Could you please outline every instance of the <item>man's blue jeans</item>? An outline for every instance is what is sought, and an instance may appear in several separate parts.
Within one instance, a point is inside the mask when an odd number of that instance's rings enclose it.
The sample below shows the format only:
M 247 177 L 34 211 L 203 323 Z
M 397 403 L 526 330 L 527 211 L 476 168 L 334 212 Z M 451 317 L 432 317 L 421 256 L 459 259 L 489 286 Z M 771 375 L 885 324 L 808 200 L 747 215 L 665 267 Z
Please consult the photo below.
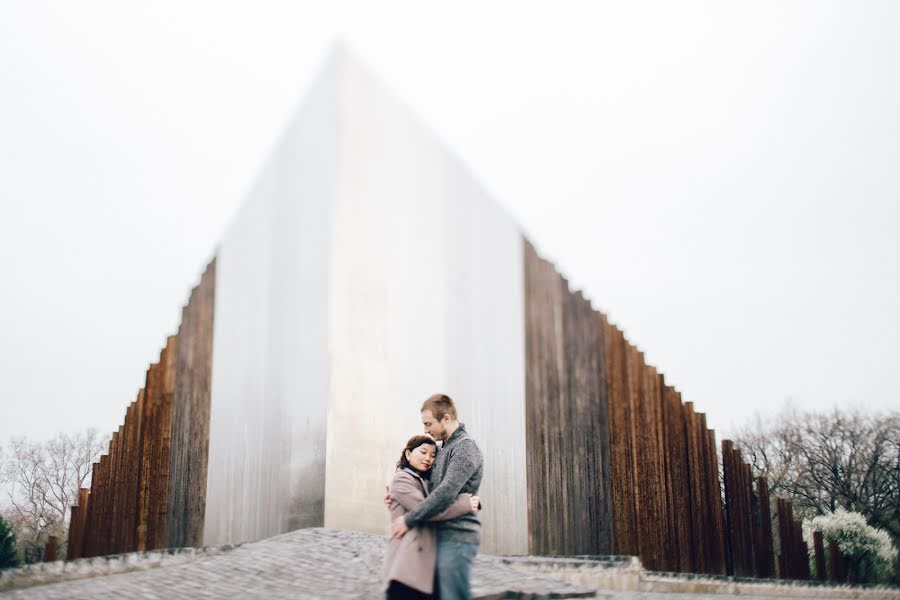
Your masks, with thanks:
M 471 568 L 479 548 L 478 544 L 450 541 L 438 541 L 437 548 L 436 573 L 437 577 L 435 593 L 442 600 L 467 600 L 471 599 L 470 580 Z

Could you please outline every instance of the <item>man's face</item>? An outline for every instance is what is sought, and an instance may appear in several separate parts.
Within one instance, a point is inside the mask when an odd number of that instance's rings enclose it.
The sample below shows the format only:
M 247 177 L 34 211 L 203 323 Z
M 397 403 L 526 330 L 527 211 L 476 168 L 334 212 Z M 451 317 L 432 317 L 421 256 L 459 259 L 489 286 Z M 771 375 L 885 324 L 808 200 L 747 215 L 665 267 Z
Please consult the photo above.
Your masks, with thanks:
M 449 421 L 449 415 L 445 415 L 443 420 L 436 420 L 429 408 L 421 412 L 422 422 L 424 427 L 424 431 L 438 441 L 445 441 L 446 433 L 446 426 L 444 421 Z

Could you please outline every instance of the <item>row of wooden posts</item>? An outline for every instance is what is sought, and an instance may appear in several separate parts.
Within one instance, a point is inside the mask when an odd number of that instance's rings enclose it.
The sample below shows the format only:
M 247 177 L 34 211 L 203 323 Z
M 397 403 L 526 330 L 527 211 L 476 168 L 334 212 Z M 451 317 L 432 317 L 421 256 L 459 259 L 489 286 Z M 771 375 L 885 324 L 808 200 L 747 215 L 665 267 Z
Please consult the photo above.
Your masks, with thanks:
M 665 385 L 663 377 L 650 370 L 651 394 L 660 398 L 649 419 L 639 394 L 636 407 L 617 411 L 611 402 L 612 478 L 613 510 L 616 554 L 638 555 L 646 567 L 653 570 L 718 574 L 742 577 L 810 580 L 810 551 L 803 539 L 801 521 L 794 519 L 792 503 L 782 498 L 775 498 L 778 539 L 774 540 L 770 498 L 766 476 L 753 479 L 751 466 L 745 462 L 731 440 L 723 440 L 721 446 L 723 480 L 720 484 L 714 431 L 706 428 L 705 415 L 694 412 L 692 403 L 682 403 L 674 389 Z M 846 560 L 832 540 L 829 545 L 829 567 L 826 571 L 822 533 L 815 532 L 816 576 L 820 580 L 847 581 Z M 641 364 L 643 356 L 625 342 L 625 354 L 634 364 Z M 623 337 L 618 330 L 612 330 L 613 344 L 622 344 Z M 619 359 L 613 350 L 607 355 L 615 368 Z M 622 463 L 629 459 L 639 464 L 631 469 Z M 647 444 L 648 431 L 652 441 Z
M 72 507 L 67 552 L 69 559 L 172 547 L 197 546 L 201 544 L 205 498 L 209 413 L 209 393 L 215 265 L 214 260 L 207 268 L 184 309 L 178 335 L 169 337 L 158 361 L 148 368 L 145 386 L 127 409 L 124 422 L 112 435 L 107 452 L 93 466 L 91 489 L 80 489 L 77 505 Z
M 754 489 L 751 478 L 751 466 L 743 461 L 740 452 L 729 439 L 722 443 L 722 462 L 724 478 L 724 504 L 727 517 L 729 569 L 727 573 L 734 576 L 802 580 L 810 580 L 810 550 L 803 537 L 801 521 L 794 519 L 792 502 L 776 497 L 777 533 L 777 566 L 767 478 L 757 476 Z M 813 556 L 816 566 L 816 580 L 848 581 L 847 562 L 834 540 L 829 540 L 828 556 L 830 560 L 826 569 L 823 533 L 816 531 L 813 535 L 814 541 Z
M 147 373 L 145 388 L 139 391 L 137 400 L 129 405 L 124 422 L 112 436 L 108 451 L 93 468 L 91 493 L 83 495 L 84 503 L 72 508 L 69 550 L 73 557 L 87 557 L 158 548 L 162 547 L 166 513 L 166 495 L 169 471 L 168 459 L 171 439 L 172 405 L 175 377 L 175 360 L 178 338 L 170 335 L 157 363 L 152 364 Z
M 572 291 L 566 279 L 526 241 L 524 251 L 526 343 L 526 433 L 530 553 L 542 555 L 618 554 L 638 556 L 648 570 L 756 577 L 808 578 L 808 554 L 789 502 L 778 500 L 777 558 L 767 481 L 763 478 L 753 479 L 751 469 L 729 439 L 723 442 L 721 479 L 715 432 L 707 427 L 706 418 L 691 402 L 683 402 L 680 394 L 604 314 L 594 309 L 580 292 Z

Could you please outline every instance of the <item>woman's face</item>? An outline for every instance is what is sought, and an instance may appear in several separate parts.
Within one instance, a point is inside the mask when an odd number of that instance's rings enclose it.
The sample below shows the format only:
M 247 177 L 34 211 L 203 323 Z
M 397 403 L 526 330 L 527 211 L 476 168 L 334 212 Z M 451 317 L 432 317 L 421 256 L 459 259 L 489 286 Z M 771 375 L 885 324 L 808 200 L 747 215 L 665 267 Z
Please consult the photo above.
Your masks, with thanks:
M 432 465 L 434 461 L 436 453 L 436 446 L 431 444 L 423 444 L 413 449 L 404 451 L 407 460 L 414 469 L 421 472 L 427 471 Z

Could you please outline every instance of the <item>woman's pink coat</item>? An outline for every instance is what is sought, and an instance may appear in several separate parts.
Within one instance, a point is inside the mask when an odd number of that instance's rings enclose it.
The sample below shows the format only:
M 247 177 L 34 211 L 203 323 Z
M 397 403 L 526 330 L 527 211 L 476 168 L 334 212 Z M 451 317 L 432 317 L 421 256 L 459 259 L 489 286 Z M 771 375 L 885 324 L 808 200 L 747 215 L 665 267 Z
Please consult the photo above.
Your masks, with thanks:
M 389 541 L 384 564 L 385 590 L 392 579 L 427 594 L 433 594 L 433 589 L 436 558 L 436 543 L 434 525 L 426 524 L 411 529 L 400 538 L 393 538 Z M 391 498 L 390 511 L 390 522 L 404 515 L 413 507 L 424 499 L 428 493 L 428 482 L 407 470 L 398 470 L 393 477 L 389 490 Z M 431 521 L 447 520 L 471 512 L 470 494 L 461 494 L 452 505 L 443 512 L 433 517 Z

